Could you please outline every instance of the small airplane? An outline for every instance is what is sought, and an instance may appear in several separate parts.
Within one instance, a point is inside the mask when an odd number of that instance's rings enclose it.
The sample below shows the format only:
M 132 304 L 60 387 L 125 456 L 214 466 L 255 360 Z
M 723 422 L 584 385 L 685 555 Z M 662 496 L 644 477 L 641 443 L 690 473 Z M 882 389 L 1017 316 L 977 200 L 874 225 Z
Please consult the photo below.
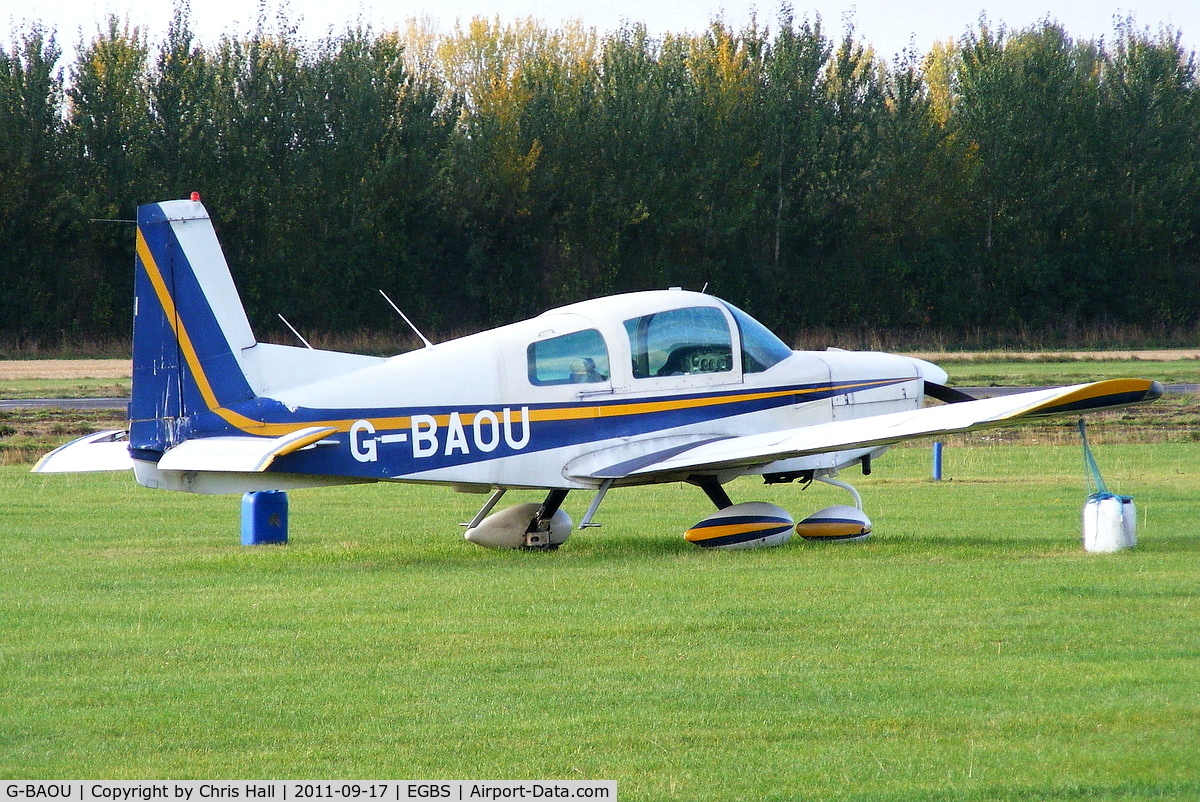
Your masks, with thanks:
M 572 489 L 596 493 L 578 527 L 591 527 L 602 500 L 611 488 L 681 481 L 700 487 L 718 510 L 686 531 L 685 539 L 705 548 L 742 548 L 780 545 L 794 533 L 814 540 L 861 540 L 873 529 L 856 488 L 834 477 L 856 464 L 868 475 L 875 458 L 900 441 L 1140 403 L 1160 397 L 1163 387 L 1153 380 L 1117 379 L 977 400 L 946 386 L 947 374 L 931 362 L 899 355 L 841 351 L 794 351 L 750 315 L 711 295 L 677 289 L 628 293 L 571 304 L 527 320 L 385 358 L 257 342 L 251 328 L 208 213 L 195 192 L 190 199 L 142 205 L 137 214 L 132 390 L 128 430 L 100 432 L 69 443 L 44 456 L 33 470 L 42 473 L 131 469 L 142 486 L 195 493 L 238 493 L 380 481 L 434 483 L 491 495 L 466 528 L 465 539 L 490 548 L 557 548 L 575 527 L 561 505 Z M 732 502 L 723 485 L 743 475 L 761 475 L 767 483 L 822 481 L 848 490 L 855 504 L 830 506 L 798 522 L 774 503 Z M 492 510 L 509 488 L 544 489 L 545 501 Z

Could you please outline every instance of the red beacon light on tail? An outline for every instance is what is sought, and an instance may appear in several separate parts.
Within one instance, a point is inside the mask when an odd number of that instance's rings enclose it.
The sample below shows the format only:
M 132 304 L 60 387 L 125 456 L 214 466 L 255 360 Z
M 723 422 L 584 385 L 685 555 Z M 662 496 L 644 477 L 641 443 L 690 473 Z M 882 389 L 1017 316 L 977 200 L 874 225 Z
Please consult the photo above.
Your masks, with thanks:
M 200 202 L 201 198 L 199 191 L 192 191 L 190 194 L 190 200 L 193 202 Z

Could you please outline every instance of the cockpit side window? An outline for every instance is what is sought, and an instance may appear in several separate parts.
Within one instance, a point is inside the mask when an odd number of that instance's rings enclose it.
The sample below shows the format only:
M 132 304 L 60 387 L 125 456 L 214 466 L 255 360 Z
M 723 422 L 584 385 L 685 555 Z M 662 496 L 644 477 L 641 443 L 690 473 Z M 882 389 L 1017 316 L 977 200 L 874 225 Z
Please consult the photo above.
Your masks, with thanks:
M 610 374 L 609 355 L 603 338 L 598 330 L 590 329 L 535 342 L 529 345 L 527 351 L 528 375 L 531 383 L 538 386 L 557 385 L 575 383 L 595 383 L 607 381 Z
M 693 307 L 659 312 L 625 321 L 624 325 L 630 341 L 634 378 L 645 378 L 703 373 L 729 372 L 733 370 L 732 341 L 727 320 L 719 309 L 711 307 Z
M 793 351 L 764 325 L 746 313 L 730 304 L 725 304 L 735 318 L 740 331 L 742 344 L 743 369 L 745 373 L 763 372 L 792 355 Z

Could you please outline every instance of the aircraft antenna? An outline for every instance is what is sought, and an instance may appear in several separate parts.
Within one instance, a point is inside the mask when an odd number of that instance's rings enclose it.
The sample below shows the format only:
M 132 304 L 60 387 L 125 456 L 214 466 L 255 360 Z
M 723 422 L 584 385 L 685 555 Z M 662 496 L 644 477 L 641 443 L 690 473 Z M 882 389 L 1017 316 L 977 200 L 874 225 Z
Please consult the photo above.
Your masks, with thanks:
M 281 313 L 277 313 L 279 318 L 303 344 L 307 348 L 310 350 L 315 350 L 310 344 L 297 330 Z
M 379 292 L 385 299 L 388 303 L 400 316 L 412 330 L 423 342 L 425 347 L 432 347 L 433 343 L 423 335 L 420 331 L 405 314 L 381 288 Z

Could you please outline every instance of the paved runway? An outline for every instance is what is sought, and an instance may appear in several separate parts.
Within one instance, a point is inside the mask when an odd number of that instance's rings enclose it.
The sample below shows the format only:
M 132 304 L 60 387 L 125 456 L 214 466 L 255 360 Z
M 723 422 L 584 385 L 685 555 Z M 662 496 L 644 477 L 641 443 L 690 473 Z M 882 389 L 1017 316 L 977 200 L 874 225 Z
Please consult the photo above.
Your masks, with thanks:
M 51 398 L 0 400 L 0 410 L 42 409 L 49 408 L 85 410 L 102 410 L 125 411 L 129 402 L 129 398 L 95 398 L 73 399 Z

